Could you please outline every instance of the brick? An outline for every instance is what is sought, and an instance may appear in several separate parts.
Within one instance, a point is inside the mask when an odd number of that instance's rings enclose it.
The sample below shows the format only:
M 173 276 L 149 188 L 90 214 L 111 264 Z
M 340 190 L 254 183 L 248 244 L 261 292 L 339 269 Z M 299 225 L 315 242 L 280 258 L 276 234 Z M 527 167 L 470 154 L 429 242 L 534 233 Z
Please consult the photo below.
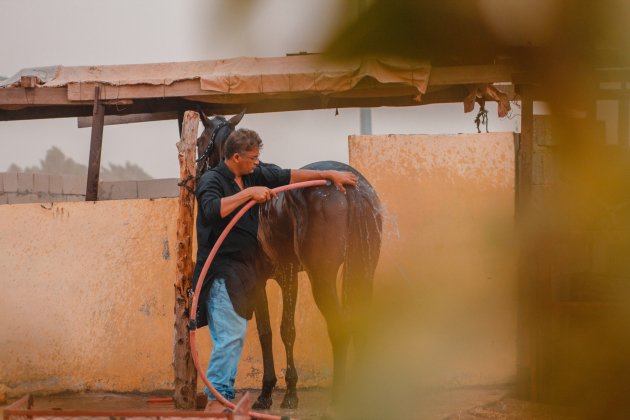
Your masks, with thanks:
M 63 179 L 61 175 L 49 175 L 49 193 L 52 194 L 62 194 L 63 192 Z
M 114 182 L 103 182 L 99 183 L 99 195 L 98 193 L 99 200 L 109 200 L 132 199 L 138 198 L 138 181 L 116 181 Z
M 44 193 L 48 194 L 49 190 L 49 175 L 45 174 L 34 174 L 33 179 L 33 192 L 38 193 Z
M 17 173 L 15 172 L 7 172 L 3 174 L 3 191 L 6 193 L 16 193 L 18 190 L 18 184 Z
M 4 185 L 3 178 L 3 173 L 0 173 L 0 194 L 4 193 L 4 188 L 3 183 Z
M 0 193 L 0 205 L 9 203 L 8 202 L 8 193 Z
M 85 198 L 87 183 L 87 177 L 83 176 L 71 175 L 62 175 L 62 193 L 69 195 L 83 195 Z
M 31 193 L 26 194 L 16 193 L 8 193 L 8 204 L 16 204 L 31 203 L 35 203 L 39 202 L 37 194 Z
M 138 198 L 152 198 L 175 197 L 179 197 L 179 189 L 176 179 L 160 179 L 156 180 L 138 181 Z
M 34 173 L 17 173 L 18 189 L 18 193 L 32 193 L 34 185 Z

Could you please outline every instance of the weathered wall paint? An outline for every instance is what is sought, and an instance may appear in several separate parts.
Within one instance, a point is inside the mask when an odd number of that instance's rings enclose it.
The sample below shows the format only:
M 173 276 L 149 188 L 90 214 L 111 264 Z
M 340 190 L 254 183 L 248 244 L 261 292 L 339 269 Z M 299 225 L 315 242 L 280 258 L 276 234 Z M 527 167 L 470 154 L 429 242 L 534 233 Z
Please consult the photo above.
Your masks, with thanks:
M 0 205 L 0 384 L 10 397 L 30 392 L 50 393 L 71 390 L 147 391 L 171 388 L 175 262 L 176 199 L 41 204 Z M 296 321 L 299 331 L 296 346 L 302 386 L 326 385 L 330 374 L 330 352 L 324 322 L 314 306 L 306 279 L 301 277 L 301 284 Z M 258 340 L 254 322 L 250 322 L 237 382 L 240 387 L 258 387 L 262 376 Z M 279 338 L 279 287 L 271 280 L 268 285 L 272 320 L 275 330 L 278 377 L 283 378 L 284 354 Z M 211 344 L 205 327 L 198 335 L 201 359 L 206 363 Z
M 391 377 L 392 383 L 400 382 L 406 372 L 411 382 L 420 377 L 425 384 L 454 385 L 472 385 L 509 382 L 515 374 L 516 342 L 516 283 L 512 242 L 514 206 L 514 153 L 512 132 L 488 134 L 350 136 L 350 163 L 366 176 L 378 192 L 384 205 L 384 241 L 375 283 L 375 298 L 382 312 L 378 317 L 390 320 L 376 364 L 387 364 L 396 361 L 387 372 L 398 372 L 399 377 Z
M 42 204 L 0 205 L 0 376 L 0 386 L 10 397 L 30 392 L 50 393 L 71 390 L 150 391 L 172 387 L 172 368 L 174 255 L 177 199 L 162 199 Z M 413 295 L 420 299 L 410 301 L 424 312 L 412 311 L 404 317 L 393 316 L 392 332 L 396 326 L 423 334 L 407 334 L 406 342 L 388 341 L 382 354 L 395 347 L 397 360 L 407 364 L 400 369 L 410 373 L 430 359 L 443 384 L 476 384 L 506 381 L 513 374 L 515 330 L 513 260 L 503 247 L 506 228 L 511 230 L 513 209 L 513 150 L 511 133 L 458 136 L 392 136 L 350 137 L 350 162 L 363 172 L 378 190 L 386 209 L 383 251 L 375 284 L 377 305 L 392 301 L 400 311 Z M 325 324 L 314 304 L 308 279 L 301 273 L 296 317 L 297 335 L 295 350 L 300 386 L 326 386 L 331 382 L 332 360 Z M 250 321 L 236 387 L 259 388 L 262 368 L 255 323 Z M 268 287 L 279 386 L 283 386 L 284 353 L 279 334 L 281 303 L 279 287 L 271 280 Z M 196 335 L 204 370 L 211 346 L 206 327 Z M 453 355 L 436 364 L 430 356 L 446 349 Z M 436 346 L 435 336 L 447 336 L 447 342 Z M 405 352 L 413 353 L 411 362 L 404 357 Z

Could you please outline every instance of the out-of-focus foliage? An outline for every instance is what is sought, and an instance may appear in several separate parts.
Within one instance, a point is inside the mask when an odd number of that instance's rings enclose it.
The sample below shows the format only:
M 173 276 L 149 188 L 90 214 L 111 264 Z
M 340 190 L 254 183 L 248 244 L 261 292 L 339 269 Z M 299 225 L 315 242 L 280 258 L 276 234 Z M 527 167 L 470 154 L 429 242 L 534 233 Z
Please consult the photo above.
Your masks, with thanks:
M 341 30 L 327 51 L 333 57 L 372 55 L 386 55 L 431 60 L 433 65 L 488 64 L 499 61 L 515 62 L 536 83 L 545 86 L 545 99 L 549 101 L 571 99 L 572 105 L 594 95 L 592 83 L 587 85 L 579 82 L 591 81 L 595 67 L 624 66 L 630 64 L 630 34 L 627 30 L 630 3 L 620 0 L 606 0 L 595 2 L 584 0 L 567 1 L 555 0 L 419 0 L 415 1 L 395 0 L 374 0 L 354 22 Z
M 515 84 L 525 86 L 534 99 L 550 104 L 554 145 L 542 145 L 545 155 L 544 170 L 553 169 L 553 178 L 545 173 L 543 182 L 534 186 L 519 212 L 520 251 L 519 328 L 519 361 L 528 367 L 519 373 L 533 399 L 567 403 L 580 407 L 585 418 L 630 418 L 630 406 L 626 399 L 630 391 L 630 308 L 630 139 L 621 137 L 618 144 L 606 144 L 601 124 L 596 119 L 596 100 L 601 98 L 600 83 L 605 80 L 603 69 L 617 68 L 626 73 L 630 65 L 630 2 L 619 0 L 588 1 L 534 0 L 374 0 L 358 19 L 339 32 L 327 52 L 333 57 L 385 55 L 428 60 L 435 66 L 510 63 L 517 69 Z M 404 419 L 423 398 L 422 385 L 428 382 L 435 364 L 420 355 L 415 359 L 408 349 L 416 334 L 410 326 L 422 324 L 416 320 L 405 328 L 376 330 L 376 339 L 396 340 L 389 348 L 399 348 L 400 352 L 373 356 L 372 376 L 362 377 L 352 412 L 393 413 Z M 381 313 L 378 318 L 392 320 L 401 313 L 407 297 L 391 307 L 392 314 Z M 627 75 L 615 81 L 629 83 Z M 620 133 L 628 134 L 628 127 L 621 127 Z M 621 95 L 618 100 L 627 102 L 629 97 Z

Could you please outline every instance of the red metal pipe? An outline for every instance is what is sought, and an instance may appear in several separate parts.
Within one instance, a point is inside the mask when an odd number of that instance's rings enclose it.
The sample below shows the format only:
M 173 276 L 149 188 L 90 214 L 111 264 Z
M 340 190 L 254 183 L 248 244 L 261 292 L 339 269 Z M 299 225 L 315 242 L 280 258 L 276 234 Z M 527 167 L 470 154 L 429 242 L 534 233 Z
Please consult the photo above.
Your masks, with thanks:
M 256 204 L 256 200 L 249 200 L 232 219 L 223 231 L 211 251 L 205 263 L 198 279 L 194 294 L 190 312 L 191 322 L 196 325 L 196 317 L 199 295 L 209 268 L 219 248 L 230 231 L 238 221 L 252 206 Z M 231 409 L 235 409 L 235 405 L 226 399 L 214 388 L 200 368 L 198 358 L 196 343 L 196 327 L 189 332 L 191 352 L 196 370 L 200 373 L 203 381 L 215 398 L 225 406 Z M 322 180 L 315 180 L 290 184 L 272 189 L 275 193 L 301 188 L 326 185 L 328 181 Z M 282 417 L 250 411 L 249 416 L 262 419 L 271 420 L 281 420 Z

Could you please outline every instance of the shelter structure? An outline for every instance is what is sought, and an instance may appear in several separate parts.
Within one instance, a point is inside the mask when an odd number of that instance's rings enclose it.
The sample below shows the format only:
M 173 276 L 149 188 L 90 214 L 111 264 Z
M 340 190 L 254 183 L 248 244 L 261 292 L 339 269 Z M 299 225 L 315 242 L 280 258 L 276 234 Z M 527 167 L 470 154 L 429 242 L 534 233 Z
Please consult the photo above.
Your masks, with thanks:
M 23 69 L 13 76 L 0 81 L 0 121 L 48 118 L 79 117 L 78 127 L 93 126 L 86 199 L 96 201 L 103 125 L 172 119 L 182 119 L 185 110 L 202 108 L 206 114 L 234 114 L 246 108 L 248 113 L 355 107 L 408 106 L 434 103 L 465 102 L 471 111 L 475 100 L 487 99 L 500 101 L 500 114 L 507 113 L 510 97 L 494 87 L 493 83 L 512 83 L 514 70 L 505 65 L 432 67 L 428 61 L 408 61 L 396 59 L 356 59 L 343 62 L 331 62 L 316 54 L 296 54 L 283 57 L 258 58 L 252 57 L 176 63 L 67 67 L 57 66 Z
M 79 127 L 91 126 L 92 130 L 86 200 L 97 200 L 103 125 L 172 119 L 180 121 L 180 160 L 182 187 L 191 186 L 185 182 L 194 178 L 194 142 L 198 118 L 185 111 L 202 109 L 206 114 L 233 114 L 246 108 L 249 113 L 272 112 L 331 108 L 397 106 L 463 102 L 467 111 L 472 110 L 475 102 L 498 101 L 500 115 L 505 115 L 509 109 L 509 102 L 516 97 L 513 85 L 518 78 L 517 69 L 503 64 L 432 67 L 428 61 L 412 61 L 370 58 L 339 62 L 328 62 L 320 55 L 299 54 L 268 58 L 239 58 L 198 62 L 76 67 L 58 66 L 24 69 L 12 77 L 0 81 L 0 121 L 77 117 Z M 178 270 L 176 284 L 176 331 L 183 336 L 187 322 L 185 308 L 188 304 L 186 294 L 192 272 L 190 233 L 185 228 L 193 223 L 190 188 L 181 188 L 178 228 Z M 521 145 L 518 158 L 520 190 L 526 191 L 531 175 L 531 159 L 533 128 L 532 95 L 523 97 Z M 175 371 L 182 374 L 193 369 L 189 359 L 175 357 Z
M 375 0 L 356 22 L 339 35 L 332 52 L 340 57 L 386 53 L 404 57 L 431 58 L 429 62 L 357 60 L 339 64 L 321 64 L 319 57 L 305 54 L 263 59 L 241 58 L 208 62 L 124 66 L 30 69 L 0 83 L 0 121 L 39 118 L 80 117 L 80 125 L 93 125 L 93 156 L 98 156 L 102 124 L 180 118 L 185 110 L 201 106 L 206 113 L 233 114 L 246 107 L 249 113 L 345 107 L 407 106 L 437 103 L 464 102 L 469 110 L 474 101 L 495 100 L 507 104 L 508 90 L 496 84 L 515 89 L 520 101 L 521 132 L 516 147 L 516 194 L 517 224 L 524 229 L 524 213 L 535 206 L 543 219 L 559 220 L 550 199 L 562 187 L 578 191 L 593 180 L 575 174 L 599 178 L 585 168 L 628 168 L 615 160 L 628 157 L 628 84 L 630 77 L 624 9 L 614 2 L 572 2 L 559 10 L 556 21 L 541 9 L 529 29 L 542 28 L 549 21 L 551 38 L 536 47 L 534 31 L 515 46 L 497 33 L 514 35 L 527 28 L 521 9 L 493 7 L 492 12 L 520 12 L 482 16 L 481 2 L 457 1 L 394 2 Z M 623 201 L 605 209 L 611 222 L 595 235 L 592 226 L 580 219 L 579 227 L 526 239 L 519 264 L 518 353 L 517 367 L 519 394 L 536 400 L 561 397 L 582 403 L 586 394 L 607 410 L 597 414 L 605 417 L 622 399 L 628 387 L 627 362 L 627 326 L 628 266 L 623 257 L 628 252 L 627 215 L 620 213 L 628 204 Z M 570 139 L 563 146 L 569 155 L 581 146 L 575 139 L 602 138 L 591 134 L 591 125 L 597 121 L 596 100 L 610 100 L 617 106 L 617 141 L 599 166 L 587 165 L 594 154 L 585 153 L 584 164 L 564 180 L 555 179 L 555 144 L 547 130 L 534 134 L 533 99 L 555 100 L 558 110 L 569 113 Z M 612 174 L 620 191 L 607 191 L 625 199 L 627 173 L 621 170 Z M 508 65 L 496 64 L 497 57 L 520 57 L 529 74 Z M 576 203 L 593 205 L 586 196 Z M 90 167 L 98 168 L 98 162 L 90 159 Z M 91 170 L 90 178 L 99 172 Z

